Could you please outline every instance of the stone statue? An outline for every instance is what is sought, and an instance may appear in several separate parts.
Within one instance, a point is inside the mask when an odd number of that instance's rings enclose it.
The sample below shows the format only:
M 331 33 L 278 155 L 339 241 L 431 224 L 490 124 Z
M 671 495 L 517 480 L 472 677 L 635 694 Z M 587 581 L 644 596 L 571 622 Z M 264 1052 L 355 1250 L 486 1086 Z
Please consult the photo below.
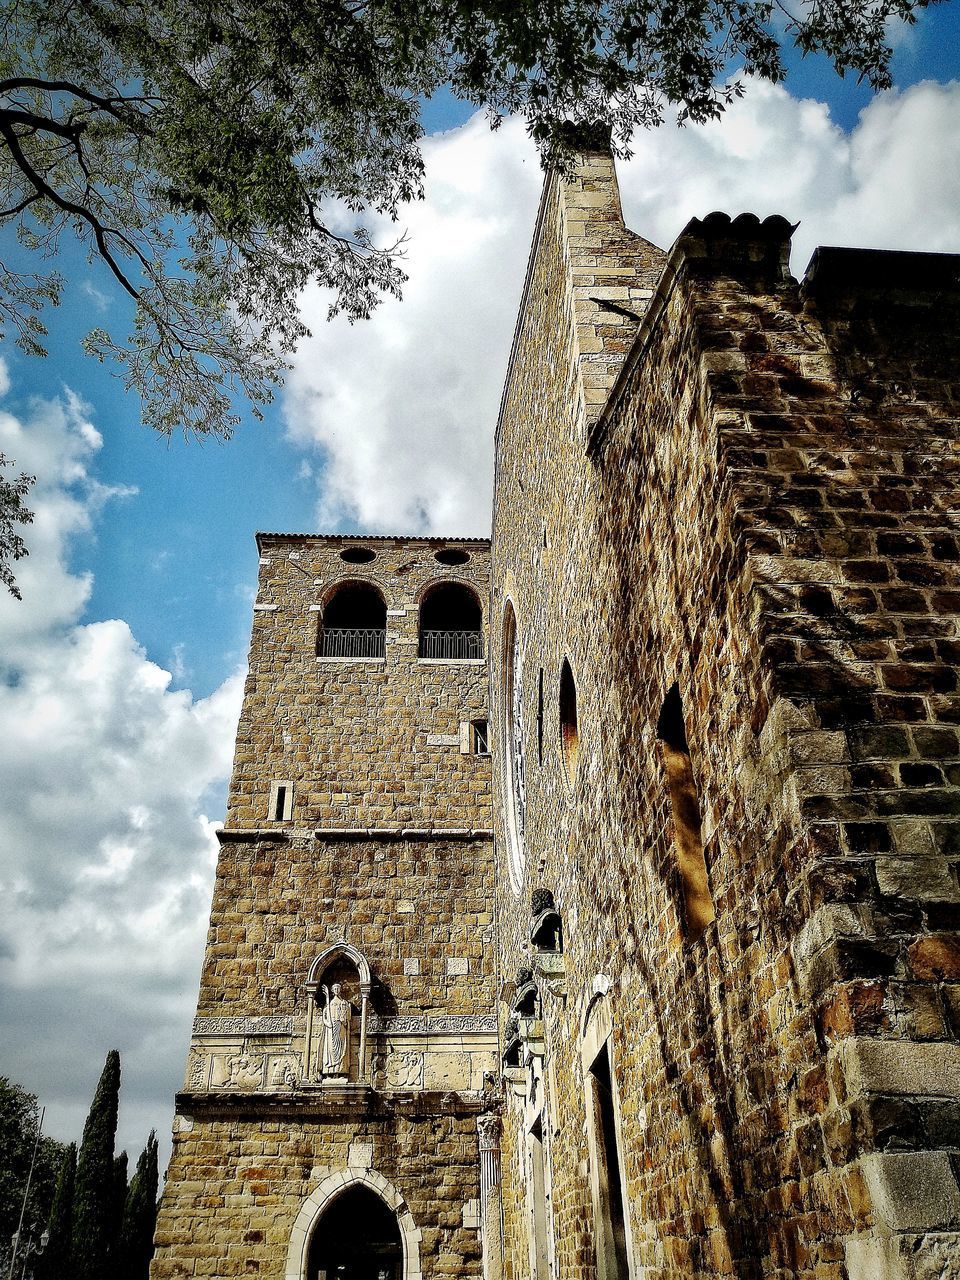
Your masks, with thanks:
M 351 1018 L 353 1011 L 351 1003 L 342 997 L 342 985 L 335 982 L 329 990 L 325 984 L 322 988 L 327 999 L 322 1012 L 322 1021 L 324 1029 L 322 1052 L 322 1074 L 326 1076 L 347 1076 L 349 1071 Z

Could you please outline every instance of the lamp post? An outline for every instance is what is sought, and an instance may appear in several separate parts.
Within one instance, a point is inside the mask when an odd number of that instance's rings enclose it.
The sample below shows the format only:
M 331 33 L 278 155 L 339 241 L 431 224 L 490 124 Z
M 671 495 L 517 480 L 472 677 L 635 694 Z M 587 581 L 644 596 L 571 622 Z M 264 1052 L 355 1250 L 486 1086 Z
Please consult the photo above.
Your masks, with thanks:
M 37 1242 L 32 1234 L 28 1234 L 25 1246 L 20 1254 L 22 1263 L 20 1277 L 26 1277 L 28 1262 L 31 1255 L 38 1257 L 42 1255 L 49 1241 L 50 1235 L 49 1231 L 45 1229 Z M 15 1262 L 18 1251 L 20 1231 L 13 1235 L 13 1253 Z
M 16 1232 L 12 1235 L 12 1251 L 8 1276 L 8 1280 L 13 1280 L 26 1208 L 37 1155 L 45 1111 L 45 1106 L 40 1113 L 29 1171 L 23 1197 L 20 1216 Z M 38 1253 L 45 1247 L 49 1236 L 49 1232 L 44 1232 L 41 1238 L 41 1245 L 38 1250 L 32 1237 L 28 1238 L 28 1245 L 25 1257 L 32 1251 Z

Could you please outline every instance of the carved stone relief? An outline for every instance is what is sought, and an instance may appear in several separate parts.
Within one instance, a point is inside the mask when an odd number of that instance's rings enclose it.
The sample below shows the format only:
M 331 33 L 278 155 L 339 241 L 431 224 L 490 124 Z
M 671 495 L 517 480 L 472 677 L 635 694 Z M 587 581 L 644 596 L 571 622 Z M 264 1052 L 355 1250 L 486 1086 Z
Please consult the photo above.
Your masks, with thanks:
M 401 1035 L 426 1035 L 495 1033 L 497 1029 L 496 1016 L 474 1015 L 409 1015 L 384 1018 L 371 1014 L 369 1018 L 369 1029 L 372 1034 Z
M 252 1055 L 244 1051 L 231 1054 L 212 1054 L 211 1085 L 215 1088 L 226 1088 L 246 1090 L 259 1088 L 263 1085 L 265 1060 L 264 1055 Z
M 422 1053 L 414 1051 L 406 1051 L 391 1054 L 387 1059 L 386 1070 L 387 1081 L 390 1086 L 396 1088 L 421 1088 L 423 1083 L 424 1057 Z
M 237 1016 L 239 1017 L 196 1017 L 192 1028 L 194 1036 L 209 1036 L 230 1035 L 253 1036 L 262 1035 L 277 1036 L 289 1035 L 304 1029 L 304 1019 L 287 1016 L 273 1016 L 251 1017 Z
M 269 1076 L 270 1084 L 275 1087 L 282 1087 L 295 1088 L 299 1082 L 299 1072 L 300 1062 L 298 1057 L 292 1054 L 286 1054 L 275 1058 L 270 1069 Z
M 208 1062 L 206 1058 L 195 1051 L 191 1051 L 188 1060 L 186 1079 L 186 1089 L 194 1091 L 199 1091 L 205 1087 L 207 1082 Z

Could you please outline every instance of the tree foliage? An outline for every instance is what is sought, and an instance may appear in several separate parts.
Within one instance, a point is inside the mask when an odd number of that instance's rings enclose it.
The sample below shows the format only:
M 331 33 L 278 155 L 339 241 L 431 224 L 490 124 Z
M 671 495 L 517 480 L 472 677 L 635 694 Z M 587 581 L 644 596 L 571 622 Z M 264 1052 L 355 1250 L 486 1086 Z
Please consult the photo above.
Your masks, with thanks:
M 140 1156 L 127 1194 L 119 1243 L 119 1265 L 116 1273 L 124 1280 L 148 1280 L 149 1265 L 154 1249 L 153 1239 L 156 1226 L 159 1179 L 157 1137 L 152 1130 Z
M 293 345 L 304 335 L 295 298 L 311 279 L 333 290 L 332 311 L 362 318 L 384 293 L 398 293 L 403 278 L 395 249 L 375 245 L 360 217 L 369 210 L 395 217 L 404 203 L 421 195 L 420 100 L 447 83 L 458 97 L 487 107 L 493 120 L 521 113 L 548 160 L 563 160 L 566 122 L 608 122 L 622 150 L 637 126 L 658 123 L 668 103 L 695 122 L 717 115 L 738 90 L 722 79 L 731 67 L 775 80 L 783 77 L 783 42 L 826 53 L 838 67 L 883 88 L 890 83 L 889 19 L 911 20 L 926 0 L 799 0 L 792 14 L 773 0 L 289 0 L 212 0 L 199 6 L 175 0 L 5 0 L 0 66 L 1 220 L 16 223 L 22 243 L 49 255 L 68 229 L 108 266 L 121 290 L 137 301 L 134 328 L 126 344 L 101 329 L 89 335 L 88 350 L 124 361 L 128 385 L 142 394 L 147 420 L 163 431 L 230 432 L 230 393 L 241 388 L 262 404 Z M 27 351 L 43 349 L 41 306 L 59 296 L 62 283 L 55 275 L 24 275 L 3 267 L 2 313 Z
M 36 1096 L 5 1077 L 0 1077 L 0 1258 L 4 1254 L 19 1223 L 36 1138 L 40 1112 Z M 65 1147 L 49 1137 L 40 1137 L 23 1223 L 24 1233 L 38 1237 L 46 1224 L 58 1171 Z
M 72 1142 L 65 1150 L 61 1164 L 47 1226 L 49 1237 L 45 1250 L 36 1260 L 33 1269 L 37 1280 L 70 1280 L 72 1263 L 72 1225 L 77 1159 L 77 1146 Z
M 605 124 L 622 154 L 638 126 L 657 124 L 670 104 L 692 122 L 716 117 L 740 91 L 731 70 L 780 80 L 786 44 L 828 55 L 840 73 L 851 72 L 880 89 L 890 84 L 889 21 L 912 22 L 930 0 L 255 0 L 2 0 L 0 35 L 0 224 L 11 226 L 40 269 L 66 234 L 75 235 L 135 304 L 132 331 L 124 336 L 96 327 L 85 340 L 89 353 L 120 362 L 127 387 L 141 396 L 144 421 L 160 430 L 228 436 L 235 424 L 234 397 L 243 392 L 256 410 L 269 400 L 290 353 L 305 334 L 296 299 L 311 280 L 331 290 L 330 313 L 365 318 L 380 299 L 402 289 L 402 235 L 380 244 L 369 229 L 371 213 L 397 219 L 405 203 L 422 196 L 421 103 L 445 85 L 463 100 L 486 107 L 494 125 L 509 113 L 523 116 L 546 161 L 562 166 L 569 154 L 569 125 Z M 28 353 L 44 352 L 43 307 L 59 301 L 64 283 L 54 271 L 24 271 L 10 259 L 0 263 L 0 323 Z M 9 523 L 23 520 L 22 496 L 9 486 L 0 521 L 0 563 L 24 553 Z
M 16 599 L 22 598 L 10 564 L 28 554 L 24 540 L 16 527 L 31 523 L 34 515 L 26 506 L 24 501 L 35 479 L 23 473 L 12 479 L 7 479 L 3 474 L 3 469 L 12 463 L 0 452 L 0 584 L 4 585 Z
M 113 1193 L 109 1231 L 111 1240 L 114 1244 L 113 1255 L 114 1264 L 113 1273 L 117 1280 L 124 1280 L 116 1245 L 120 1237 L 128 1191 L 128 1169 L 129 1163 L 127 1151 L 123 1150 L 113 1160 Z
M 109 1274 L 114 1253 L 115 1189 L 114 1145 L 117 1126 L 120 1079 L 120 1059 L 117 1050 L 111 1050 L 108 1054 L 85 1125 L 78 1157 L 72 1224 L 72 1273 L 75 1280 L 102 1280 Z

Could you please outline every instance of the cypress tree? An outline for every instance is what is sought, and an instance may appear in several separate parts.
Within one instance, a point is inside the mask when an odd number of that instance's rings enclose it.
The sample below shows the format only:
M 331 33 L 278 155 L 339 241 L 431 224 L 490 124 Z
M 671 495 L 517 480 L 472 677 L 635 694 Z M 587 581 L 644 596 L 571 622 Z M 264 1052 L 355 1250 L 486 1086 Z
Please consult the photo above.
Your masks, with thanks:
M 113 1196 L 110 1229 L 110 1242 L 116 1258 L 119 1241 L 125 1204 L 128 1191 L 128 1155 L 124 1149 L 114 1160 L 113 1181 Z
M 114 1163 L 114 1144 L 117 1126 L 120 1078 L 120 1056 L 115 1049 L 108 1054 L 86 1122 L 78 1158 L 74 1200 L 72 1244 L 74 1280 L 105 1280 L 111 1269 L 113 1211 L 115 1192 Z
M 37 1280 L 72 1280 L 71 1259 L 72 1220 L 77 1160 L 77 1146 L 72 1142 L 66 1149 L 60 1168 L 47 1227 L 49 1238 L 45 1251 L 36 1259 L 34 1269 Z
M 151 1131 L 144 1150 L 141 1154 L 126 1198 L 120 1242 L 118 1274 L 125 1280 L 147 1280 L 150 1262 L 154 1249 L 153 1241 L 157 1215 L 157 1201 L 159 1180 L 158 1167 L 158 1145 L 155 1132 Z

